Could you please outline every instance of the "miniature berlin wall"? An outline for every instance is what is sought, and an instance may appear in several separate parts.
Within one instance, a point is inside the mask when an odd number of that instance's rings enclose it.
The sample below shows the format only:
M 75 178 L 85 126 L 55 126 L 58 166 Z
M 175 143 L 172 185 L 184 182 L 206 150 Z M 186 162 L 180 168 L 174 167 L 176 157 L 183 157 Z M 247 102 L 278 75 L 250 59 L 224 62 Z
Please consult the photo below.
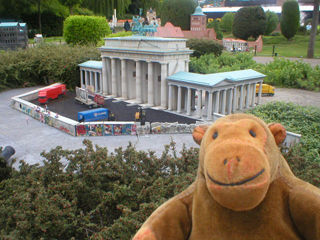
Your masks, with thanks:
M 11 107 L 20 111 L 49 126 L 53 127 L 73 136 L 110 136 L 133 135 L 142 136 L 140 135 L 155 134 L 191 134 L 197 125 L 206 124 L 210 124 L 219 118 L 225 115 L 214 113 L 212 121 L 197 121 L 196 124 L 183 124 L 176 122 L 172 123 L 156 122 L 151 123 L 147 122 L 144 126 L 132 121 L 126 122 L 107 121 L 101 122 L 84 122 L 80 123 L 78 122 L 60 115 L 54 112 L 47 111 L 43 108 L 28 101 L 30 101 L 38 98 L 38 92 L 42 90 L 58 84 L 54 84 L 47 87 L 39 89 L 16 96 L 11 98 Z M 302 135 L 289 132 L 287 132 L 287 137 L 284 143 L 285 146 L 290 147 L 295 144 L 300 142 L 301 136 Z

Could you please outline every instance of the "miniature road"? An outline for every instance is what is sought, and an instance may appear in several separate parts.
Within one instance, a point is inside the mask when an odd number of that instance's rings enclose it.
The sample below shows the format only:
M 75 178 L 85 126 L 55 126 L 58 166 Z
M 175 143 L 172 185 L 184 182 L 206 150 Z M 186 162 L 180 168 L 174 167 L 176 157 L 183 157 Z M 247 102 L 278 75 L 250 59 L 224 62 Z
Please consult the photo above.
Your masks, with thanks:
M 146 151 L 151 150 L 156 152 L 159 157 L 164 149 L 164 144 L 169 144 L 171 140 L 177 143 L 177 150 L 180 151 L 184 144 L 188 147 L 197 147 L 192 138 L 192 134 L 174 134 L 139 136 L 118 136 L 96 137 L 74 137 L 40 122 L 10 107 L 11 97 L 36 89 L 37 87 L 31 88 L 17 89 L 6 91 L 0 93 L 0 146 L 4 148 L 6 146 L 11 146 L 17 151 L 13 157 L 19 160 L 23 159 L 30 164 L 42 163 L 43 159 L 40 154 L 43 150 L 48 151 L 57 146 L 61 146 L 65 149 L 76 149 L 84 147 L 82 143 L 84 139 L 90 139 L 94 145 L 98 145 L 102 147 L 107 147 L 109 152 L 113 152 L 115 148 L 121 147 L 125 148 L 131 142 L 135 145 L 138 150 Z M 18 160 L 14 166 L 16 167 L 19 165 Z

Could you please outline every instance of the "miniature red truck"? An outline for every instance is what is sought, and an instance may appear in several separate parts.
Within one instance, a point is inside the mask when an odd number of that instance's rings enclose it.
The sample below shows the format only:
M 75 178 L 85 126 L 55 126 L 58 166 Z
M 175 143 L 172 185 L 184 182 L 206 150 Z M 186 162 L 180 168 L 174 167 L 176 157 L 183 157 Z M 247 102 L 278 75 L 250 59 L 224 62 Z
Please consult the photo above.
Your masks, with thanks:
M 60 98 L 64 95 L 66 95 L 66 85 L 64 84 L 60 84 L 53 86 L 39 91 L 38 96 L 38 102 L 42 104 L 47 103 L 51 100 L 58 98 Z

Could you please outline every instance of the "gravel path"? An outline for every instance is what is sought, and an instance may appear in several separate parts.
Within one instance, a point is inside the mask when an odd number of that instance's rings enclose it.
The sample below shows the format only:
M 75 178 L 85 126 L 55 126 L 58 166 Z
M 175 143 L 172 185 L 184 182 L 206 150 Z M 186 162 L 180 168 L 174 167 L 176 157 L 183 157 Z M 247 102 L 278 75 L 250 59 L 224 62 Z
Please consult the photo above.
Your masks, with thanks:
M 261 100 L 262 105 L 263 104 L 274 101 L 280 101 L 291 102 L 299 105 L 306 106 L 314 106 L 320 108 L 320 92 L 315 92 L 304 90 L 296 89 L 278 88 L 276 87 L 275 95 L 271 97 L 269 96 L 263 96 Z

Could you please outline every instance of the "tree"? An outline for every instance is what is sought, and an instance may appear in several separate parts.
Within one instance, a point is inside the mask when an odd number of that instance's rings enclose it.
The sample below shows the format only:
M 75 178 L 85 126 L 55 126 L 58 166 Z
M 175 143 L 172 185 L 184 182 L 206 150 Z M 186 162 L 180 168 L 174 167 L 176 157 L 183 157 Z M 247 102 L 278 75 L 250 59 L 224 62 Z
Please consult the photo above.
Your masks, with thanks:
M 189 30 L 190 28 L 190 15 L 194 13 L 195 9 L 197 6 L 197 2 L 194 0 L 174 0 L 176 1 L 169 0 L 165 0 L 162 2 L 161 11 L 161 22 L 164 26 L 167 22 L 171 22 L 174 26 L 178 26 L 183 30 Z
M 216 34 L 216 38 L 220 40 L 222 40 L 223 36 L 223 34 L 221 30 L 221 24 L 219 20 L 215 19 L 215 20 L 208 23 L 206 27 L 207 28 L 213 28 Z
M 70 15 L 73 15 L 73 7 L 76 5 L 81 4 L 82 0 L 58 0 L 62 3 L 61 4 L 66 6 L 69 7 Z
M 299 6 L 297 1 L 293 0 L 289 0 L 285 2 L 284 2 L 282 6 L 281 20 L 280 25 L 281 32 L 284 37 L 287 38 L 288 41 L 292 39 L 298 31 L 300 19 L 300 11 Z
M 272 12 L 268 10 L 266 13 L 266 29 L 264 35 L 269 36 L 276 28 L 279 21 L 278 16 L 275 12 Z
M 232 31 L 233 21 L 234 23 L 234 18 L 235 14 L 231 12 L 229 12 L 224 14 L 221 20 L 221 28 L 227 31 L 227 32 L 231 32 Z
M 221 29 L 221 24 L 219 20 L 215 19 L 213 22 L 214 29 L 216 33 L 216 38 L 220 40 L 222 40 L 223 36 Z
M 66 42 L 69 44 L 91 45 L 96 45 L 100 39 L 106 35 L 112 33 L 104 17 L 84 16 L 69 16 L 64 22 L 63 34 Z
M 30 1 L 22 0 L 0 0 L 0 14 L 1 18 L 13 18 L 18 20 L 24 12 L 30 12 L 31 10 L 32 4 Z
M 88 0 L 83 0 L 81 6 L 85 8 L 87 8 L 93 11 L 94 13 L 105 16 L 109 19 L 111 19 L 115 8 L 117 11 L 117 16 L 118 18 L 122 18 L 128 9 L 130 4 L 131 4 L 131 0 L 123 0 L 119 1 L 109 0 L 94 0 L 96 1 Z
M 236 14 L 235 15 L 234 19 L 232 32 L 235 37 L 241 39 L 246 40 L 250 37 L 257 39 L 259 35 L 263 34 L 265 32 L 266 26 L 266 16 L 264 10 L 259 6 L 255 6 L 253 7 L 244 7 L 238 10 Z
M 312 27 L 310 33 L 309 45 L 308 46 L 307 58 L 314 58 L 314 51 L 316 38 L 317 30 L 319 15 L 319 0 L 314 0 L 314 8 L 313 12 Z

